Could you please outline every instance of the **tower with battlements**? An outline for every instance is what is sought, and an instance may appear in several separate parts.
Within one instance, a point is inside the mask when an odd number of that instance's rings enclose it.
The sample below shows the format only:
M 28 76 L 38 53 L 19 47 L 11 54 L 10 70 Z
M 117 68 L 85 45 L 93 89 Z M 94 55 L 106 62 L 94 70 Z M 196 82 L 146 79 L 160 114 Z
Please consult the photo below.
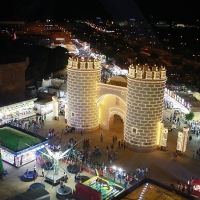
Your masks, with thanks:
M 99 111 L 97 107 L 98 84 L 100 81 L 100 75 L 101 69 L 100 60 L 94 58 L 82 57 L 75 57 L 69 59 L 68 64 L 68 85 L 67 83 L 68 99 L 67 122 L 69 126 L 73 126 L 80 130 L 94 130 L 99 128 Z
M 127 98 L 126 105 L 127 103 L 126 112 L 126 117 L 124 129 L 124 138 L 129 148 L 138 151 L 147 152 L 156 149 L 158 145 L 160 137 L 160 125 L 162 120 L 163 108 L 164 92 L 166 80 L 166 71 L 164 67 L 160 67 L 154 66 L 151 68 L 147 65 L 141 66 L 137 65 L 135 66 L 131 65 L 129 68 L 129 73 L 127 79 Z

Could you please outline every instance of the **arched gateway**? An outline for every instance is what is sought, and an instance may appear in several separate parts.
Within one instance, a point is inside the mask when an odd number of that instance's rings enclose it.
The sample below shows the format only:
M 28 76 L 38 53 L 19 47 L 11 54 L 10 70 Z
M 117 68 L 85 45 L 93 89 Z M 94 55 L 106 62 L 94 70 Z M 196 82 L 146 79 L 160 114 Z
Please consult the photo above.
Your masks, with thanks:
M 124 122 L 121 116 L 117 114 L 113 114 L 115 115 L 110 116 L 109 121 L 109 131 L 113 131 L 115 133 L 120 134 L 120 137 L 123 138 L 124 138 Z
M 135 66 L 131 65 L 129 69 L 128 79 L 124 76 L 119 76 L 111 78 L 107 83 L 100 83 L 100 70 L 101 72 L 100 60 L 83 57 L 71 58 L 68 65 L 68 83 L 67 87 L 68 93 L 68 104 L 67 119 L 69 126 L 73 126 L 77 129 L 94 130 L 100 128 L 109 130 L 110 122 L 113 116 L 117 115 L 120 116 L 124 123 L 124 138 L 129 148 L 138 151 L 150 151 L 156 149 L 159 143 L 162 116 L 164 93 L 166 78 L 166 71 L 162 66 L 159 70 L 156 66 L 150 68 L 148 65 L 140 66 L 139 65 Z

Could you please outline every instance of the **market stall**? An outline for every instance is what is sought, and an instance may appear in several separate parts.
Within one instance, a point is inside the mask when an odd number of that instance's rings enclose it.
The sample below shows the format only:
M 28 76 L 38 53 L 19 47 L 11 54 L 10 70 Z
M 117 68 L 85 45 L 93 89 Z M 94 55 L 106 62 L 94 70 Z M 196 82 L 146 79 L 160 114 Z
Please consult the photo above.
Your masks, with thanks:
M 38 99 L 36 98 L 29 100 L 6 106 L 0 107 L 0 124 L 3 124 L 8 122 L 14 119 L 21 119 L 33 116 L 35 115 L 34 106 L 34 101 L 35 101 Z
M 52 112 L 53 110 L 53 101 L 50 101 L 43 100 L 35 102 L 34 108 L 36 113 L 42 115 L 48 114 Z
M 172 91 L 170 91 L 167 89 L 165 89 L 165 93 L 164 98 L 166 107 L 171 108 L 182 110 L 180 111 L 186 114 L 188 114 L 190 112 L 191 106 L 189 101 L 185 101 L 185 99 Z
M 46 145 L 48 145 L 48 140 L 45 138 L 41 136 L 37 136 L 37 137 L 32 133 L 23 129 L 18 128 L 10 125 L 3 125 L 1 126 L 0 127 L 1 149 L 2 159 L 3 160 L 10 164 L 16 166 L 14 167 L 19 167 L 28 163 L 35 160 L 36 158 L 36 151 L 42 149 Z

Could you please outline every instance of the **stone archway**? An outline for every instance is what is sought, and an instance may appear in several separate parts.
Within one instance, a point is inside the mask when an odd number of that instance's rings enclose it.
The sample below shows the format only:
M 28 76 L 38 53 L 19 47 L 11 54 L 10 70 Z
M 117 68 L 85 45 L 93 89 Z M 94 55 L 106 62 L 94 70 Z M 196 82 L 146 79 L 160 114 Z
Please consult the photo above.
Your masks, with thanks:
M 124 122 L 121 116 L 117 114 L 113 114 L 115 115 L 111 115 L 109 119 L 109 130 L 112 131 L 113 131 L 120 134 L 124 135 Z
M 107 94 L 100 97 L 97 102 L 97 105 L 99 109 L 99 114 L 100 128 L 107 130 L 109 130 L 109 123 L 111 116 L 113 116 L 116 114 L 120 116 L 122 119 L 124 123 L 125 121 L 125 117 L 126 103 L 119 97 L 115 95 L 111 94 Z

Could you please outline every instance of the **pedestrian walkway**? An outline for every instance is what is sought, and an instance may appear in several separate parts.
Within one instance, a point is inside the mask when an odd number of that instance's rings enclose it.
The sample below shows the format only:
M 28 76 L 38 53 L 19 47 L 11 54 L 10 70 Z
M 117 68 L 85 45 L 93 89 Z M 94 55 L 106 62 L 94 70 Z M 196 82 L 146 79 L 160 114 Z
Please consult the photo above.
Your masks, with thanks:
M 116 136 L 118 141 L 123 139 L 123 132 L 112 130 L 110 131 L 99 129 L 95 131 L 87 132 L 87 131 L 71 133 L 64 134 L 66 124 L 63 115 L 58 120 L 52 120 L 52 115 L 51 113 L 46 116 L 46 120 L 44 123 L 44 127 L 37 133 L 45 137 L 48 132 L 49 128 L 53 128 L 57 134 L 59 133 L 61 140 L 61 147 L 66 148 L 66 145 L 70 138 L 75 138 L 78 142 L 81 138 L 90 139 L 91 142 L 90 147 L 83 147 L 83 142 L 79 143 L 76 148 L 84 150 L 91 150 L 98 145 L 102 155 L 91 156 L 91 160 L 100 164 L 104 163 L 109 168 L 115 167 L 129 173 L 135 172 L 138 167 L 144 167 L 149 169 L 146 176 L 168 185 L 172 183 L 176 184 L 178 180 L 182 181 L 183 183 L 187 183 L 191 176 L 198 178 L 200 177 L 200 173 L 199 168 L 200 162 L 194 159 L 191 153 L 200 145 L 199 141 L 194 138 L 188 146 L 184 157 L 178 156 L 177 160 L 172 159 L 173 152 L 175 151 L 178 130 L 174 130 L 168 134 L 168 143 L 170 151 L 169 152 L 158 150 L 148 153 L 133 152 L 126 148 L 118 148 L 118 142 L 113 142 L 113 136 Z M 25 173 L 26 169 L 32 169 L 36 164 L 39 174 L 42 174 L 41 167 L 34 162 L 32 162 L 18 169 L 13 167 L 8 164 L 4 163 L 4 167 L 9 173 L 0 182 L 1 185 L 0 189 L 0 193 L 4 195 L 4 197 L 12 196 L 13 194 L 25 192 L 28 188 L 30 184 L 29 182 L 21 182 L 19 177 Z M 117 159 L 113 159 L 112 163 L 108 162 L 108 156 L 106 150 L 107 145 L 110 148 L 113 143 L 113 152 L 114 151 L 118 151 Z M 53 200 L 56 196 L 56 189 L 49 184 L 44 182 L 46 188 L 50 193 Z M 166 126 L 171 126 L 167 119 L 172 111 L 168 110 L 164 112 L 164 120 Z M 74 188 L 74 180 L 72 174 L 67 185 Z M 112 180 L 114 180 L 114 176 L 109 173 L 104 173 L 103 175 Z M 87 176 L 91 176 L 93 175 L 86 170 L 81 173 Z M 44 181 L 42 177 L 38 177 L 37 181 L 42 182 Z M 120 178 L 115 177 L 115 181 L 120 182 Z M 103 141 L 101 143 L 100 137 L 101 133 L 103 137 Z M 182 124 L 178 129 L 182 128 L 186 125 Z M 66 162 L 62 164 L 66 169 Z M 7 190 L 4 188 L 10 188 Z

